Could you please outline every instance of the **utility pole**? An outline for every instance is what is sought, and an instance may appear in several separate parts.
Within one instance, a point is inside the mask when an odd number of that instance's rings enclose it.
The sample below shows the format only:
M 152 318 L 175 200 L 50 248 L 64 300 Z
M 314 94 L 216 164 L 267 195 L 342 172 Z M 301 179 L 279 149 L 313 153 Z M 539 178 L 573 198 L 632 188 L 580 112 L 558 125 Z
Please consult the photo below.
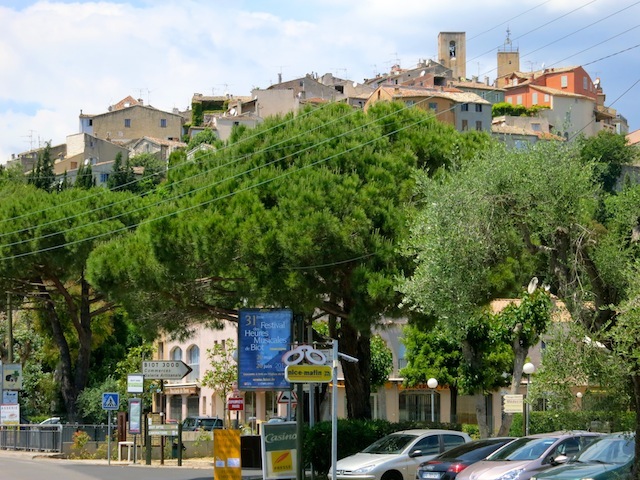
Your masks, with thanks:
M 8 334 L 8 355 L 7 357 L 8 363 L 13 363 L 13 326 L 12 313 L 11 294 L 7 291 L 7 304 Z

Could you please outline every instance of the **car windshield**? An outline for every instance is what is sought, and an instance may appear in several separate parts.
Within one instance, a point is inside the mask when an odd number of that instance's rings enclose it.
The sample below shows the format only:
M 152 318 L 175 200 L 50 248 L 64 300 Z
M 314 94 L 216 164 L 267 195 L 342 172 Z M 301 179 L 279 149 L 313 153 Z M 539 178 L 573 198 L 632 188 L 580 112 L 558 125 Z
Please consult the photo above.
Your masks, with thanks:
M 363 453 L 380 454 L 397 454 L 401 452 L 413 441 L 416 439 L 416 435 L 404 434 L 392 434 L 378 440 L 363 450 Z
M 503 461 L 532 460 L 538 459 L 546 452 L 548 448 L 559 439 L 555 437 L 545 437 L 541 438 L 531 437 L 524 437 L 515 440 L 496 452 L 489 456 L 486 460 L 495 461 Z
M 201 427 L 205 428 L 206 429 L 210 429 L 220 425 L 221 421 L 220 420 L 216 418 L 211 418 L 213 419 L 201 419 L 200 422 Z
M 597 440 L 586 448 L 576 457 L 576 461 L 581 462 L 601 462 L 613 464 L 624 464 L 632 460 L 634 456 L 635 444 L 633 437 L 628 437 L 620 436 L 618 437 L 606 437 Z

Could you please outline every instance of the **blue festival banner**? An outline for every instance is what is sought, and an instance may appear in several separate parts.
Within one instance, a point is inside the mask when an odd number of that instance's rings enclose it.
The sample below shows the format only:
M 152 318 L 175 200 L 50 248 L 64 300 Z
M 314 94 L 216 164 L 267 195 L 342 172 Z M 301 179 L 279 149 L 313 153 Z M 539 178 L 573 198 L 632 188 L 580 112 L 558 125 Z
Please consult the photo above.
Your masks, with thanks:
M 270 310 L 256 309 L 241 309 L 239 313 L 238 328 L 238 389 L 243 390 L 260 390 L 264 389 L 279 390 L 290 389 L 290 384 L 284 377 L 285 365 L 282 360 L 282 355 L 290 349 L 292 338 L 292 311 L 287 309 Z

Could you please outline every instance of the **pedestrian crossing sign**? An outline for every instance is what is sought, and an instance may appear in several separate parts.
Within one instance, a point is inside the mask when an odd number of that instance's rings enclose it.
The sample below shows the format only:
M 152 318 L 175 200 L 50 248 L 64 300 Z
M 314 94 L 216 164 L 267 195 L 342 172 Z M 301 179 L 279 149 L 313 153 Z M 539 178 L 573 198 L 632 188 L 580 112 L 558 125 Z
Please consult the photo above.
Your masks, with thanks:
M 119 393 L 107 392 L 102 394 L 102 410 L 118 410 L 119 406 Z

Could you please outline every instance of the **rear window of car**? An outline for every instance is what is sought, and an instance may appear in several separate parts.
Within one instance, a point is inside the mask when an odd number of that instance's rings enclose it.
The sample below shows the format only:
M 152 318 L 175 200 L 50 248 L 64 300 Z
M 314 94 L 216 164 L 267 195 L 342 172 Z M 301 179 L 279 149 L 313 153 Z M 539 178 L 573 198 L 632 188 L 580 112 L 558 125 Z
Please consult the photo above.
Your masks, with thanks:
M 511 439 L 488 439 L 476 442 L 467 443 L 444 453 L 437 459 L 459 460 L 466 461 L 477 461 L 485 458 L 492 453 L 505 444 L 511 441 Z
M 447 450 L 465 443 L 465 438 L 459 435 L 448 434 L 443 434 L 444 449 Z

